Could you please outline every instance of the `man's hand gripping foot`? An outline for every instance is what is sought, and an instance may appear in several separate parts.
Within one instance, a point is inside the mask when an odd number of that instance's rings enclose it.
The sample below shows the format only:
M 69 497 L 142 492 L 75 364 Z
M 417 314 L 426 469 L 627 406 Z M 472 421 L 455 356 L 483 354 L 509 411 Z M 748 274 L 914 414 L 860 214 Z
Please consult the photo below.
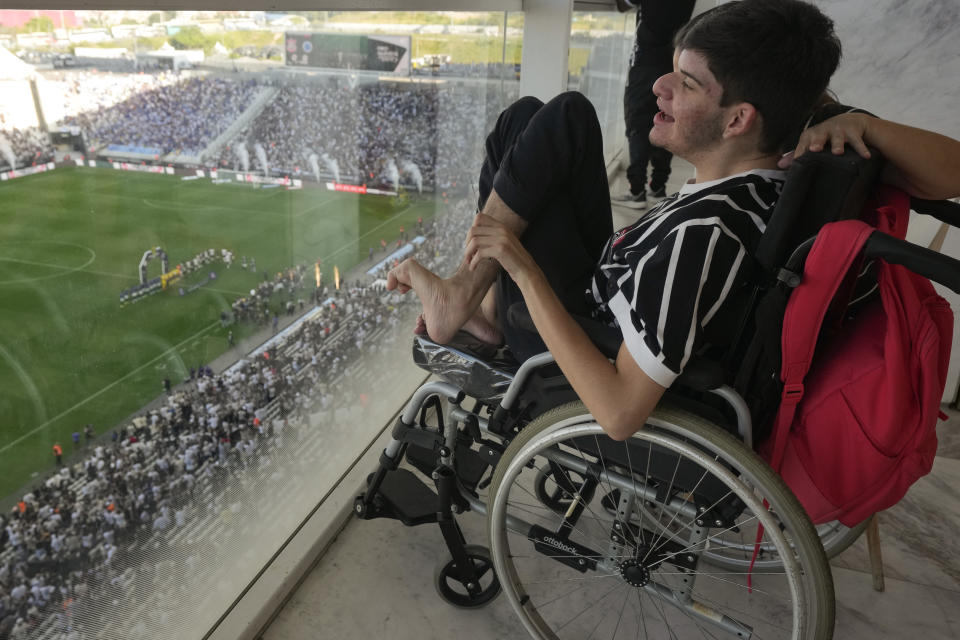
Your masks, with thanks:
M 423 311 L 417 322 L 415 333 L 427 333 L 432 340 L 441 344 L 448 343 L 461 328 L 485 343 L 502 344 L 502 335 L 482 314 L 479 309 L 480 299 L 475 300 L 455 282 L 454 278 L 442 279 L 412 259 L 407 259 L 388 273 L 387 288 L 404 294 L 412 290 L 418 297 L 423 307 Z

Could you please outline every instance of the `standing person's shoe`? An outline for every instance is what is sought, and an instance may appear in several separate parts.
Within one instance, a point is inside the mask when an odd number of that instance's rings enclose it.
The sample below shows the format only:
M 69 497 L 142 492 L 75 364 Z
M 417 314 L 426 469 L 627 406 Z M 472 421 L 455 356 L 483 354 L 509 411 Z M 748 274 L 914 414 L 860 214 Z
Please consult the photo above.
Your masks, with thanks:
M 616 206 L 621 206 L 640 210 L 645 209 L 647 205 L 646 198 L 646 192 L 643 191 L 638 194 L 634 194 L 628 191 L 627 193 L 611 197 L 611 203 Z
M 666 185 L 662 185 L 658 187 L 654 187 L 651 183 L 649 195 L 653 198 L 662 199 L 667 197 L 665 186 Z

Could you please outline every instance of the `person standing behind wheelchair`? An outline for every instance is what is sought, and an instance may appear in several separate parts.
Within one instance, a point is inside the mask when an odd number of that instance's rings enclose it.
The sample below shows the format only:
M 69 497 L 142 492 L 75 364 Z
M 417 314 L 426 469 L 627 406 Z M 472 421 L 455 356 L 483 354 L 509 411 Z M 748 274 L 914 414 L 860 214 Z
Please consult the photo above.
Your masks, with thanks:
M 650 143 L 649 136 L 654 117 L 659 110 L 652 88 L 658 78 L 672 71 L 673 43 L 675 34 L 691 17 L 696 0 L 617 0 L 617 8 L 621 13 L 636 9 L 635 35 L 624 96 L 624 111 L 629 159 L 629 164 L 626 173 L 629 184 L 629 192 L 611 197 L 612 204 L 640 210 L 647 207 L 647 168 L 650 164 L 649 195 L 654 198 L 666 197 L 666 183 L 671 171 L 672 154 L 667 150 Z

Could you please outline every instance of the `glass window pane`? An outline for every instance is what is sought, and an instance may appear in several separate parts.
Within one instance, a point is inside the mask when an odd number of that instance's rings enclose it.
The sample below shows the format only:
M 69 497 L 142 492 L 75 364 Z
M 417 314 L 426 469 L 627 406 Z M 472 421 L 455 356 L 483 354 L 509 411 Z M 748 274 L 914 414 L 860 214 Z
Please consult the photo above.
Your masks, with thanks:
M 384 291 L 386 271 L 409 255 L 442 274 L 453 272 L 473 215 L 485 133 L 518 91 L 522 14 L 478 13 L 55 11 L 0 12 L 0 114 L 0 386 L 0 469 L 0 635 L 13 637 L 144 638 L 200 636 L 223 614 L 426 375 L 410 362 L 411 331 L 419 307 L 415 297 Z
M 569 61 L 569 89 L 579 91 L 588 97 L 595 107 L 604 134 L 604 152 L 608 158 L 624 144 L 623 97 L 629 58 L 633 43 L 634 13 L 621 14 L 616 12 L 575 12 L 572 18 Z

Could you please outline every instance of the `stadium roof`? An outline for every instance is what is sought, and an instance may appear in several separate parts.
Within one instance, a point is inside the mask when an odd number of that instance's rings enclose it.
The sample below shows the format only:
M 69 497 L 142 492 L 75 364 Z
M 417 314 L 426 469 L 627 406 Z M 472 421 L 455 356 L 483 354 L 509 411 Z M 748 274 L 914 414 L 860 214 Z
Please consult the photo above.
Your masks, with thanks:
M 0 46 L 0 80 L 23 80 L 31 78 L 35 75 L 35 70 L 33 66 L 26 63 L 21 60 L 6 48 Z

